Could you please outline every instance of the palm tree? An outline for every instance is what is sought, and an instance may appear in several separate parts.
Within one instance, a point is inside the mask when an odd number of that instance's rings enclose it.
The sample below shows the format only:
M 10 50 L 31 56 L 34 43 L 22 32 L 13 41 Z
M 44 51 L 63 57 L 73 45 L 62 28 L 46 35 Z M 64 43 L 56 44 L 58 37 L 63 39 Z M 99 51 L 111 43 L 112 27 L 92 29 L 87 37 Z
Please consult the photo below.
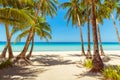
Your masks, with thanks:
M 67 19 L 67 25 L 71 19 L 72 21 L 72 26 L 77 25 L 75 26 L 79 26 L 80 28 L 80 35 L 82 47 L 81 46 L 82 50 L 82 54 L 85 55 L 84 46 L 83 38 L 82 33 L 82 26 L 81 28 L 80 26 L 84 24 L 84 21 L 82 17 L 83 15 L 84 10 L 80 5 L 80 1 L 78 0 L 70 0 L 70 2 L 66 2 L 60 5 L 63 9 L 67 8 L 68 9 L 65 16 L 65 19 Z
M 86 14 L 85 19 L 87 23 L 88 35 L 88 45 L 87 56 L 86 57 L 88 58 L 92 58 L 91 52 L 90 39 L 90 13 L 91 9 L 89 8 L 90 6 L 90 0 L 83 0 L 82 4 L 85 4 L 86 7 L 85 12 Z
M 103 19 L 108 18 L 108 13 L 107 15 L 105 11 L 104 13 L 104 9 L 103 4 L 99 3 L 101 4 L 97 4 L 99 5 L 99 9 L 97 9 L 96 14 L 96 23 L 98 35 L 98 41 L 100 45 L 100 53 L 103 57 L 105 55 L 104 52 L 103 48 L 102 43 L 100 32 L 99 24 L 103 24 Z M 101 15 L 101 13 L 102 13 L 102 14 Z
M 120 9 L 120 7 L 118 5 L 118 1 L 117 0 L 113 2 L 110 0 L 106 0 L 108 1 L 104 1 L 104 2 L 100 7 L 100 8 L 97 13 L 97 23 L 98 33 L 98 37 L 100 44 L 101 55 L 105 55 L 103 49 L 100 35 L 100 31 L 98 22 L 102 24 L 103 24 L 103 18 L 111 19 L 110 18 L 110 14 L 112 16 L 112 20 L 114 24 L 114 28 L 115 28 L 118 40 L 120 42 L 119 32 L 118 31 L 115 20 L 114 21 L 114 17 L 113 14 L 111 14 L 115 8 L 116 10 L 116 11 Z M 106 11 L 107 11 L 107 12 L 106 13 Z M 118 13 L 118 12 L 117 11 L 117 13 Z M 103 15 L 100 15 L 101 14 Z
M 10 33 L 10 42 L 12 37 L 12 36 L 20 30 L 22 30 L 26 29 L 28 25 L 24 25 L 23 23 L 23 27 L 20 27 L 19 25 L 19 28 L 17 24 L 17 26 L 13 26 L 13 27 Z M 7 43 L 2 52 L 0 56 L 0 58 L 6 58 L 6 54 L 8 47 L 8 43 Z M 21 24 L 22 24 L 22 23 L 21 22 Z
M 0 8 L 0 22 L 4 23 L 3 22 L 5 23 L 6 33 L 7 39 L 8 49 L 9 55 L 9 59 L 13 58 L 12 48 L 11 47 L 10 40 L 9 27 L 7 26 L 12 25 L 17 25 L 22 26 L 20 25 L 24 26 L 21 24 L 25 24 L 29 22 L 31 24 L 33 24 L 34 23 L 27 14 L 26 11 L 21 9 L 21 10 L 16 9 L 12 8 Z M 25 19 L 26 18 L 28 19 Z
M 98 43 L 97 29 L 96 24 L 96 17 L 95 13 L 96 13 L 95 9 L 95 5 L 94 0 L 91 0 L 91 4 L 92 8 L 91 12 L 92 18 L 92 27 L 93 35 L 94 49 L 94 53 L 92 62 L 93 64 L 93 68 L 90 70 L 93 72 L 101 72 L 103 70 L 103 66 L 104 66 L 100 56 L 99 54 Z
M 46 39 L 47 42 L 49 38 L 50 40 L 51 38 L 51 34 L 50 36 L 51 31 L 50 26 L 42 17 L 38 17 L 36 27 L 35 25 L 35 29 L 33 33 L 33 34 L 39 36 L 41 40 L 42 38 Z M 21 29 L 22 33 L 18 35 L 18 38 L 17 36 L 15 43 L 17 40 L 17 42 L 21 40 L 21 38 L 25 37 L 29 34 L 30 30 L 31 29 L 27 29 L 25 30 L 24 28 L 22 31 Z M 29 58 L 31 57 L 34 45 L 34 35 L 32 38 L 32 43 L 31 48 L 29 53 L 26 57 L 27 59 L 31 59 Z M 19 29 L 18 30 L 19 32 Z
M 5 57 L 5 55 L 4 55 L 6 53 L 7 49 L 8 46 L 9 58 L 10 59 L 14 57 L 13 55 L 11 46 L 10 41 L 11 35 L 9 33 L 9 28 L 8 25 L 9 27 L 9 23 L 10 25 L 12 21 L 12 25 L 18 25 L 19 22 L 23 22 L 18 19 L 22 19 L 23 18 L 19 18 L 23 16 L 18 17 L 20 13 L 21 16 L 21 14 L 18 9 L 14 9 L 16 8 L 15 5 L 19 3 L 17 3 L 18 1 L 19 0 L 14 0 L 14 1 L 15 2 L 13 5 L 13 1 L 12 3 L 13 0 L 12 1 L 11 0 L 7 0 L 3 1 L 5 0 L 0 0 L 0 5 L 6 8 L 2 8 L 1 6 L 1 13 L 4 13 L 4 15 L 1 14 L 1 22 L 4 22 L 5 24 L 6 29 L 5 27 L 6 31 L 7 41 L 7 44 L 5 48 L 4 48 L 3 52 L 5 52 L 4 54 L 2 52 L 2 56 Z M 24 18 L 28 18 L 29 17 L 28 15 L 24 13 L 22 13 Z M 15 8 L 10 8 L 10 6 L 14 7 Z M 24 12 L 21 10 L 20 10 L 20 11 Z M 28 21 L 32 20 L 29 18 L 30 20 Z M 29 1 L 30 3 L 30 0 Z M 25 19 L 24 20 L 25 22 Z
M 105 1 L 104 2 L 104 7 L 107 7 L 104 9 L 108 9 L 107 10 L 109 14 L 108 13 L 110 19 L 110 15 L 111 15 L 114 26 L 116 33 L 119 44 L 120 42 L 120 38 L 118 29 L 114 18 L 113 11 L 116 11 L 117 18 L 119 19 L 120 14 L 119 16 L 120 12 L 119 0 L 113 0 L 115 1 L 109 0 Z
M 47 24 L 49 23 L 44 22 L 46 23 L 39 23 L 42 24 L 37 26 L 38 28 L 38 31 L 36 28 L 34 33 L 35 35 L 35 31 L 37 35 L 42 39 L 42 38 L 46 39 L 47 42 L 49 38 L 50 40 L 52 38 L 50 34 L 51 32 L 50 25 Z M 31 48 L 29 53 L 26 57 L 27 59 L 31 59 L 29 58 L 31 57 L 34 45 L 34 37 L 33 35 Z M 40 26 L 42 25 L 42 27 L 38 27 Z M 39 31 L 39 29 L 40 29 L 40 30 Z
M 28 49 L 30 43 L 34 35 L 34 31 L 35 27 L 34 29 L 35 25 L 36 23 L 37 25 L 37 17 L 40 15 L 38 15 L 40 11 L 42 15 L 48 15 L 53 16 L 54 14 L 55 12 L 56 14 L 56 8 L 55 4 L 57 3 L 57 0 L 39 0 L 37 7 L 37 8 L 34 13 L 34 20 L 35 24 L 30 28 L 30 31 L 27 38 L 26 43 L 22 51 L 17 57 L 16 61 L 17 61 L 22 58 L 22 59 L 25 58 L 26 53 Z M 45 3 L 45 7 L 44 5 Z M 45 9 L 46 7 L 46 11 Z M 42 10 L 43 8 L 43 12 Z

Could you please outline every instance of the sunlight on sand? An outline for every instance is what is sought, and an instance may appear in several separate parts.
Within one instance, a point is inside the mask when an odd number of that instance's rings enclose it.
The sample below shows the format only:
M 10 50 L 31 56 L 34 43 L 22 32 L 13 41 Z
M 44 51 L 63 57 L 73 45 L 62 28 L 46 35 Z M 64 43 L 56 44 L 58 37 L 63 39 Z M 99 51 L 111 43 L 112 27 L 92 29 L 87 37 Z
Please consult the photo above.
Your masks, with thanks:
M 84 61 L 85 57 L 80 55 L 80 51 L 67 51 L 63 52 L 33 52 L 34 55 L 33 55 L 31 59 L 32 59 L 33 65 L 24 67 L 11 67 L 6 69 L 0 70 L 0 80 L 18 80 L 101 80 L 102 76 L 101 74 L 92 74 L 88 72 L 90 70 L 88 69 L 87 69 L 81 65 Z M 105 51 L 106 55 L 107 55 L 112 59 L 108 62 L 105 62 L 105 64 L 118 65 L 120 65 L 120 56 L 119 51 Z M 16 54 L 18 54 L 17 52 Z

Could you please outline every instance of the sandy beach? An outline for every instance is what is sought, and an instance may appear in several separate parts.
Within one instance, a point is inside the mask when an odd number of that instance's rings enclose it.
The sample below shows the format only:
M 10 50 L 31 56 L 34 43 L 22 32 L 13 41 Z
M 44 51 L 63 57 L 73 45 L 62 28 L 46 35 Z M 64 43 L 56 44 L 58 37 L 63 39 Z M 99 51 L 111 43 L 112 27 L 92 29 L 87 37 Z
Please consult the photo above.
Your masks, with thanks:
M 80 51 L 66 51 L 60 52 L 54 51 L 52 52 L 33 52 L 33 55 L 31 59 L 33 64 L 33 65 L 22 67 L 11 67 L 6 69 L 0 70 L 0 80 L 101 80 L 103 76 L 100 74 L 94 74 L 88 73 L 89 69 L 86 68 L 82 65 L 80 65 L 84 62 L 85 58 L 85 57 L 80 55 Z M 108 62 L 104 62 L 104 64 L 116 65 L 120 65 L 120 51 L 105 51 L 105 54 L 111 58 L 112 59 Z M 15 52 L 14 54 L 19 54 L 19 52 Z

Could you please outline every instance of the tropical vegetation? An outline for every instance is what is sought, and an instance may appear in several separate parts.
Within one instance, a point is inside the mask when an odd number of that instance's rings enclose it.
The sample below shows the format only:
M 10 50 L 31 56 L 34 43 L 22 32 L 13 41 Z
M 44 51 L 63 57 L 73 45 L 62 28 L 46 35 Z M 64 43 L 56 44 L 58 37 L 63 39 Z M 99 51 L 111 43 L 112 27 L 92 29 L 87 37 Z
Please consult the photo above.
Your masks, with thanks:
M 87 68 L 91 69 L 93 67 L 92 60 L 91 59 L 87 59 L 86 61 L 85 59 L 83 66 L 85 66 Z
M 103 73 L 104 79 L 105 80 L 120 80 L 120 66 L 111 66 L 109 65 L 107 69 L 104 69 Z

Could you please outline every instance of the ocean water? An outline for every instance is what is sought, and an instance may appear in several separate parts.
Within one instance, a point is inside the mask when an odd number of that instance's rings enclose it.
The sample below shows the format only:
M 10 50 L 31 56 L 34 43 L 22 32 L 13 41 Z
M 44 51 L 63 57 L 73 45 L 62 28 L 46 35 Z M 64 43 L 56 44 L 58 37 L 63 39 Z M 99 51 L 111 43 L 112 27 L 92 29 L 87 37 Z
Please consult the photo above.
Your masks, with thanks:
M 48 43 L 44 42 L 40 43 L 42 42 L 35 42 L 34 49 L 33 51 L 37 52 L 38 51 L 81 51 L 81 43 L 77 42 L 50 42 Z M 116 42 L 104 42 L 103 45 L 104 50 L 120 50 L 120 44 L 119 44 Z M 16 43 L 10 43 L 12 44 L 12 48 L 14 52 L 17 52 L 22 51 L 23 48 L 25 44 L 24 42 L 20 42 L 18 43 L 14 44 Z M 2 51 L 6 44 L 6 42 L 0 42 L 0 51 Z M 87 45 L 89 44 L 85 43 L 84 44 L 85 50 L 87 50 Z M 93 51 L 93 43 L 91 43 L 91 48 Z M 29 47 L 29 51 L 31 46 L 31 44 Z

